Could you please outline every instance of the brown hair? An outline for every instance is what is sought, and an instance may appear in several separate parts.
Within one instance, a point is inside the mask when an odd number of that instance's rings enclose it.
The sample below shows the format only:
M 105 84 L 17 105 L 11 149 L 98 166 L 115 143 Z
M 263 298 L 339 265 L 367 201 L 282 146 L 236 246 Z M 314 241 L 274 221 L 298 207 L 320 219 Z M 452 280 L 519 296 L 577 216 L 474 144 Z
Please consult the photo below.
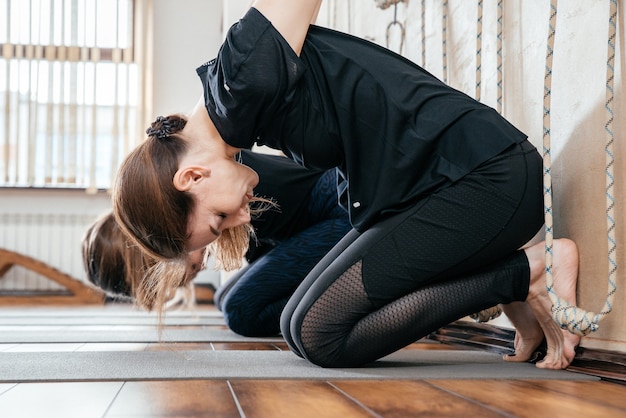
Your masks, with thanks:
M 147 130 L 148 138 L 134 149 L 123 162 L 118 171 L 112 194 L 114 214 L 120 227 L 133 243 L 156 262 L 144 274 L 136 296 L 138 304 L 148 310 L 157 309 L 160 313 L 171 292 L 182 284 L 185 278 L 187 252 L 185 248 L 187 223 L 194 206 L 194 200 L 190 194 L 176 189 L 173 183 L 179 160 L 188 149 L 186 139 L 179 133 L 188 121 L 183 115 L 172 115 L 165 117 L 158 117 Z M 249 224 L 224 231 L 210 247 L 216 259 L 216 265 L 228 270 L 240 267 L 249 243 L 252 228 Z
M 113 213 L 108 213 L 95 221 L 87 230 L 82 242 L 82 254 L 84 267 L 90 282 L 101 289 L 110 296 L 117 299 L 130 300 L 135 298 L 136 291 L 141 281 L 141 277 L 153 262 L 134 246 L 130 244 L 115 221 Z
M 150 298 L 155 299 L 159 298 L 150 294 L 152 286 L 145 286 L 149 281 L 144 280 L 144 276 L 150 271 L 154 270 L 155 275 L 161 274 L 156 261 L 146 256 L 136 245 L 132 244 L 116 222 L 113 213 L 111 212 L 96 220 L 87 230 L 82 242 L 82 253 L 84 267 L 90 282 L 105 292 L 108 296 L 118 300 L 136 302 L 142 307 L 146 307 L 145 301 Z M 196 275 L 199 270 L 195 269 L 186 262 L 184 277 L 184 282 L 179 282 L 178 287 L 183 286 Z M 174 282 L 170 290 L 163 290 L 166 294 L 166 301 L 173 295 L 172 291 L 177 287 Z M 205 249 L 203 263 L 205 265 L 209 252 Z

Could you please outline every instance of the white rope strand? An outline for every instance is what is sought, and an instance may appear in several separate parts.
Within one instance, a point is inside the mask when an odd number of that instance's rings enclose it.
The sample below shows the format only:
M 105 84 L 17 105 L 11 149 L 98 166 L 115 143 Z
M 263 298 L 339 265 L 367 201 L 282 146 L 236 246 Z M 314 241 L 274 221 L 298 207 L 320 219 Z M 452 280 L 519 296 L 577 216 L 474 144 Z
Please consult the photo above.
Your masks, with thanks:
M 448 0 L 444 0 L 443 6 L 442 17 L 442 52 L 443 74 L 443 82 L 447 84 L 448 80 L 448 68 L 447 45 L 447 34 L 448 12 Z
M 498 0 L 497 7 L 497 75 L 497 111 L 502 114 L 503 83 L 502 64 L 502 55 L 503 45 L 502 41 L 503 37 L 503 0 Z
M 426 48 L 425 21 L 425 0 L 421 0 L 421 7 L 420 11 L 421 15 L 420 29 L 421 35 L 421 65 L 424 69 L 425 66 Z
M 606 165 L 606 194 L 607 216 L 608 254 L 608 268 L 609 272 L 608 283 L 607 298 L 603 309 L 598 315 L 601 317 L 608 315 L 612 309 L 615 294 L 617 289 L 616 282 L 617 263 L 615 259 L 616 251 L 615 228 L 613 186 L 614 188 L 614 156 L 613 152 L 614 138 L 613 126 L 614 116 L 613 106 L 614 96 L 614 70 L 617 17 L 617 0 L 610 0 L 610 8 L 609 27 L 607 69 L 606 96 L 605 108 L 608 115 L 608 119 L 605 125 L 606 143 L 605 151 Z
M 616 293 L 615 276 L 617 264 L 614 258 L 615 252 L 615 234 L 613 187 L 614 183 L 613 167 L 614 163 L 613 146 L 614 139 L 612 130 L 613 118 L 612 106 L 614 93 L 613 88 L 617 5 L 615 0 L 611 0 L 607 68 L 607 98 L 605 106 L 609 115 L 608 121 L 605 126 L 607 137 L 605 149 L 606 153 L 606 192 L 608 237 L 609 249 L 608 253 L 609 261 L 608 295 L 603 310 L 598 314 L 585 311 L 559 298 L 554 289 L 553 266 L 552 262 L 553 252 L 553 227 L 550 140 L 550 107 L 553 53 L 557 12 L 557 0 L 551 0 L 551 6 L 549 32 L 547 47 L 544 89 L 544 197 L 546 244 L 546 273 L 547 291 L 552 303 L 552 315 L 557 324 L 575 334 L 584 336 L 598 329 L 598 322 L 611 312 L 615 293 Z
M 482 53 L 483 13 L 483 0 L 478 0 L 477 9 L 478 7 L 477 16 L 477 24 L 476 47 L 476 78 L 475 95 L 475 99 L 479 101 L 481 100 L 481 80 L 482 76 L 481 72 L 482 58 Z
M 478 0 L 477 5 L 477 24 L 476 47 L 476 88 L 475 97 L 479 102 L 481 99 L 482 69 L 482 44 L 483 22 L 483 0 Z M 470 315 L 471 318 L 478 322 L 487 322 L 496 318 L 502 314 L 502 310 L 499 305 L 492 307 Z M 498 72 L 501 73 L 501 34 L 501 17 L 498 15 L 498 43 L 497 60 Z M 501 102 L 501 77 L 499 73 L 498 80 L 498 90 L 499 94 L 498 101 Z M 501 106 L 498 106 L 498 111 L 501 112 Z M 499 8 L 501 8 L 501 0 L 499 0 Z

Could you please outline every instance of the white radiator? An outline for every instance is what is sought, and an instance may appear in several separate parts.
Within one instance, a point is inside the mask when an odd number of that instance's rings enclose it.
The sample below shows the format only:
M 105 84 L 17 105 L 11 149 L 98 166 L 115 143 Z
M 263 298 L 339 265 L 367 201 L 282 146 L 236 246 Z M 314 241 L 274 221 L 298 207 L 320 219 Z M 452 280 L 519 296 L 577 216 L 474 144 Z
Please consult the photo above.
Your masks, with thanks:
M 0 248 L 17 252 L 45 263 L 79 280 L 87 281 L 82 262 L 81 245 L 83 237 L 88 227 L 99 217 L 111 210 L 110 195 L 106 192 L 91 194 L 78 190 L 38 189 L 0 189 Z M 51 291 L 63 290 L 55 283 L 19 266 L 13 266 L 0 280 L 0 292 L 38 291 L 42 290 Z M 211 283 L 217 288 L 220 282 L 220 273 L 214 270 L 211 261 L 208 268 L 198 274 L 195 281 L 201 283 Z
M 56 213 L 32 213 L 36 208 L 28 208 L 30 210 L 18 213 L 5 212 L 0 214 L 0 247 L 5 249 L 23 254 L 45 263 L 77 279 L 86 280 L 86 275 L 82 264 L 81 243 L 85 231 L 95 218 L 93 214 L 75 213 L 60 214 Z M 63 290 L 56 283 L 20 266 L 13 266 L 0 280 L 0 291 L 16 291 Z

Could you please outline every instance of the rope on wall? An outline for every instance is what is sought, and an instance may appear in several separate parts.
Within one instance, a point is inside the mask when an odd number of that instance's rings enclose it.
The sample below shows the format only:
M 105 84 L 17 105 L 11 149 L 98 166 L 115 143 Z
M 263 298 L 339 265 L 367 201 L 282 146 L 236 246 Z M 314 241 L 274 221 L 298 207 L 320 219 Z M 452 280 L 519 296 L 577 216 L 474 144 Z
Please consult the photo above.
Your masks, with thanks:
M 483 10 L 483 0 L 478 0 L 477 5 L 477 24 L 476 47 L 476 88 L 475 97 L 479 102 L 481 99 L 482 69 L 482 44 Z M 501 56 L 502 22 L 500 13 L 501 9 L 501 0 L 499 0 L 498 5 L 499 9 L 498 20 L 498 46 L 497 50 L 498 82 L 498 98 L 500 104 L 501 102 L 501 64 L 502 66 Z M 478 312 L 470 315 L 470 317 L 477 322 L 487 322 L 496 318 L 502 314 L 502 310 L 499 305 Z M 501 106 L 499 106 L 497 111 L 501 112 Z
M 614 207 L 613 189 L 614 185 L 614 156 L 613 152 L 614 138 L 613 126 L 614 116 L 613 106 L 614 96 L 614 71 L 617 16 L 617 0 L 610 0 L 609 34 L 608 41 L 606 95 L 605 109 L 607 110 L 608 119 L 605 125 L 606 143 L 605 149 L 606 167 L 606 194 L 607 216 L 607 225 L 609 249 L 608 254 L 608 265 L 609 271 L 607 297 L 604 308 L 599 315 L 605 316 L 611 312 L 615 293 L 616 293 L 616 280 L 617 264 L 615 260 L 616 250 L 615 230 Z
M 616 292 L 615 275 L 617 268 L 615 257 L 615 234 L 613 187 L 614 183 L 613 169 L 614 161 L 613 149 L 614 138 L 612 129 L 613 119 L 613 113 L 612 106 L 614 93 L 613 89 L 615 45 L 617 6 L 616 0 L 610 0 L 611 5 L 610 9 L 606 92 L 607 96 L 605 107 L 609 116 L 605 129 L 607 137 L 605 149 L 606 155 L 606 193 L 608 237 L 609 250 L 608 255 L 609 270 L 608 285 L 608 293 L 603 310 L 597 314 L 585 311 L 560 299 L 554 291 L 553 268 L 552 260 L 553 256 L 553 227 L 551 166 L 550 143 L 550 109 L 552 70 L 557 13 L 557 0 L 551 0 L 549 30 L 546 59 L 544 86 L 543 139 L 544 179 L 544 201 L 546 244 L 546 274 L 547 290 L 553 305 L 552 310 L 553 318 L 557 324 L 573 333 L 584 336 L 598 329 L 598 322 L 611 312 L 614 298 Z
M 443 4 L 442 19 L 442 54 L 443 76 L 443 82 L 447 84 L 448 80 L 447 44 L 447 33 L 448 11 L 448 0 L 444 0 Z
M 481 80 L 482 76 L 481 72 L 482 54 L 482 35 L 483 13 L 483 0 L 478 0 L 477 24 L 476 47 L 476 77 L 475 96 L 476 100 L 481 101 Z
M 403 47 L 406 35 L 405 27 L 402 23 L 397 20 L 397 1 L 394 5 L 394 16 L 392 22 L 389 23 L 386 30 L 386 44 L 387 48 L 390 48 L 390 44 L 391 30 L 396 26 L 400 31 L 400 43 L 396 53 L 402 54 Z
M 502 53 L 503 45 L 502 41 L 503 37 L 503 0 L 498 0 L 497 7 L 497 111 L 502 114 L 503 83 L 502 62 Z
M 397 53 L 402 55 L 402 51 L 406 35 L 405 27 L 402 23 L 397 20 L 397 9 L 398 3 L 405 2 L 408 0 L 375 0 L 378 7 L 384 10 L 392 6 L 394 7 L 394 13 L 393 20 L 389 24 L 386 29 L 386 47 L 390 49 L 391 32 L 394 27 L 400 30 L 400 44 Z
M 348 0 L 347 3 L 347 32 L 351 34 L 352 32 L 352 10 L 351 3 L 352 5 L 352 0 Z
M 425 0 L 421 0 L 421 8 L 420 12 L 421 16 L 421 24 L 420 28 L 421 36 L 421 64 L 422 68 L 425 68 L 426 46 L 425 22 Z
M 497 5 L 497 43 L 496 47 L 497 85 L 497 111 L 502 114 L 502 79 L 502 50 L 503 28 L 503 9 L 502 0 L 498 0 Z M 478 0 L 476 47 L 476 85 L 475 96 L 476 100 L 481 100 L 482 74 L 482 50 L 483 28 L 483 0 Z

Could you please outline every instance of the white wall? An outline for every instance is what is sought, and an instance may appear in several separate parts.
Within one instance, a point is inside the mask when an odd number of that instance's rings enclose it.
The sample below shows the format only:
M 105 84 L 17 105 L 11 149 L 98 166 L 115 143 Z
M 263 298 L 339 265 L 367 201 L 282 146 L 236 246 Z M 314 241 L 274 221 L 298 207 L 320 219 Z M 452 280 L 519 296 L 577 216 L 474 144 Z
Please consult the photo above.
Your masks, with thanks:
M 108 193 L 87 194 L 84 190 L 42 189 L 1 189 L 0 194 L 0 247 L 26 255 L 46 263 L 77 279 L 86 279 L 82 261 L 81 244 L 85 230 L 97 218 L 111 209 Z M 0 289 L 22 290 L 57 289 L 56 285 L 32 272 L 20 267 L 15 267 L 7 272 L 0 282 Z
M 569 0 L 558 3 L 550 101 L 550 127 L 555 237 L 569 237 L 576 241 L 580 250 L 579 307 L 597 313 L 602 310 L 608 289 L 608 255 L 605 178 L 605 125 L 611 114 L 605 110 L 609 23 L 609 0 Z M 504 116 L 526 133 L 542 153 L 544 130 L 544 81 L 550 10 L 550 0 L 508 0 L 503 3 L 503 68 Z M 618 2 L 614 89 L 615 95 L 613 102 L 615 144 L 614 187 L 617 251 L 613 256 L 618 265 L 617 292 L 612 313 L 600 325 L 599 330 L 583 340 L 583 346 L 626 352 L 626 327 L 621 320 L 626 314 L 626 217 L 626 182 L 626 148 L 623 144 L 626 118 L 626 98 L 623 93 L 625 64 L 624 48 L 625 34 L 624 24 L 625 2 Z M 476 62 L 477 1 L 448 0 L 447 37 L 448 83 L 473 97 L 475 92 Z M 397 18 L 407 29 L 403 55 L 421 65 L 422 57 L 422 22 L 425 29 L 425 68 L 438 77 L 443 78 L 442 40 L 443 2 L 439 0 L 426 0 L 425 20 L 421 18 L 421 1 L 409 0 L 407 4 L 399 4 Z M 380 11 L 372 0 L 325 0 L 330 7 L 331 25 L 386 46 L 386 28 L 393 19 L 393 8 Z M 496 22 L 497 0 L 483 0 L 482 101 L 496 107 Z M 389 47 L 397 51 L 398 42 L 392 42 Z
M 190 111 L 202 92 L 195 68 L 215 55 L 221 42 L 223 13 L 221 0 L 154 0 L 154 116 L 165 114 Z M 86 279 L 80 254 L 81 228 L 73 225 L 71 230 L 57 232 L 63 234 L 64 242 L 47 233 L 37 236 L 37 232 L 14 245 L 14 236 L 29 234 L 27 225 L 6 224 L 16 220 L 15 214 L 20 214 L 21 218 L 27 219 L 26 214 L 47 217 L 55 214 L 79 215 L 84 229 L 99 216 L 111 209 L 109 193 L 88 194 L 83 190 L 0 189 L 0 246 L 34 257 L 80 279 Z M 218 284 L 220 274 L 209 269 L 198 274 L 197 281 Z M 57 245 L 61 242 L 68 243 L 59 251 L 50 251 L 41 248 L 46 245 L 42 239 L 50 240 L 50 245 Z M 10 271 L 6 276 L 12 279 L 23 276 L 23 272 Z M 55 226 L 46 225 L 40 228 L 44 231 L 56 231 Z
M 222 41 L 223 26 L 223 9 L 222 0 L 154 0 L 154 86 L 153 90 L 154 104 L 153 112 L 155 116 L 176 113 L 189 113 L 202 94 L 202 86 L 194 69 L 215 56 Z M 210 265 L 207 270 L 200 272 L 196 278 L 196 282 L 211 283 L 216 287 L 220 284 L 219 274 Z
M 195 72 L 196 68 L 215 56 L 221 42 L 223 13 L 222 0 L 154 0 L 154 112 L 155 116 L 181 112 L 186 113 L 190 111 L 202 94 L 201 84 Z

